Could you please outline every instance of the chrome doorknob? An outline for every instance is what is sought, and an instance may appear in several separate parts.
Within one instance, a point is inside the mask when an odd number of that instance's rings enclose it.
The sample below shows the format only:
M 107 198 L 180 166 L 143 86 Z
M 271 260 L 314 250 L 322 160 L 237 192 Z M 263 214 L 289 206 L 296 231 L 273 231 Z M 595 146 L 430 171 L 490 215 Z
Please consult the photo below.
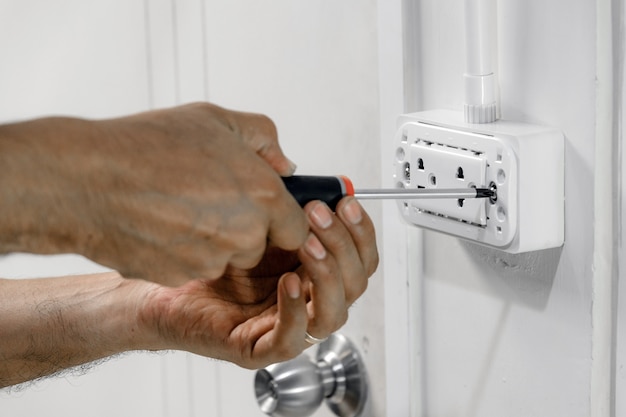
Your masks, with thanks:
M 338 417 L 356 417 L 361 415 L 368 396 L 367 376 L 360 356 L 354 345 L 344 335 L 334 334 L 319 345 L 314 363 L 307 355 L 303 354 L 289 361 L 274 364 L 257 371 L 254 382 L 256 398 L 260 408 L 265 414 L 276 417 L 304 417 L 312 415 L 325 399 L 328 406 Z

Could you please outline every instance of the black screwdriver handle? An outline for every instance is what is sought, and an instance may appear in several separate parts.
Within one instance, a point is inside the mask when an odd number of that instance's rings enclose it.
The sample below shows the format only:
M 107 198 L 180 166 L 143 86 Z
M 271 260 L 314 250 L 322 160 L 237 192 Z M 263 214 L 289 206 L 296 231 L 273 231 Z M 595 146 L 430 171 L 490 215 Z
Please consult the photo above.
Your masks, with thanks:
M 350 195 L 354 195 L 354 189 L 352 183 L 347 177 L 341 176 L 292 176 L 290 177 L 283 177 L 283 181 L 287 189 L 293 196 L 298 203 L 303 207 L 310 201 L 320 200 L 324 202 L 334 211 L 340 200 L 345 196 Z

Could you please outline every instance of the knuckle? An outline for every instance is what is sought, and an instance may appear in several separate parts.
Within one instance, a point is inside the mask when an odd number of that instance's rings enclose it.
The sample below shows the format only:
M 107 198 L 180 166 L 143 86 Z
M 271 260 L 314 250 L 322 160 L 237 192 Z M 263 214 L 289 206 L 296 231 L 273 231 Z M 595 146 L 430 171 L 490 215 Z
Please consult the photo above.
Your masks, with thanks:
M 316 262 L 314 266 L 316 270 L 311 277 L 314 284 L 323 285 L 324 281 L 327 281 L 331 279 L 334 279 L 335 275 L 334 270 L 334 266 L 329 263 L 328 256 L 326 258 L 320 261 Z
M 186 109 L 190 111 L 205 114 L 210 114 L 216 112 L 217 106 L 207 102 L 198 101 L 182 105 L 181 108 Z
M 255 357 L 249 356 L 251 357 L 246 357 L 238 361 L 234 361 L 237 365 L 245 369 L 252 370 L 256 370 L 264 367 L 269 365 L 273 362 L 270 358 L 266 356 L 262 357 Z
M 269 363 L 265 361 L 261 361 L 245 360 L 247 361 L 242 361 L 236 362 L 235 360 L 235 364 L 246 370 L 256 370 L 264 367 L 268 365 Z
M 251 253 L 256 256 L 260 255 L 265 250 L 267 233 L 267 229 L 259 222 L 255 222 L 248 226 L 245 233 L 237 234 L 237 237 L 234 243 L 242 250 Z
M 228 264 L 229 254 L 228 252 L 224 252 L 218 253 L 215 251 L 213 251 L 212 256 L 208 257 L 208 259 L 203 266 L 202 271 L 202 278 L 209 279 L 216 279 L 222 276 L 225 272 Z
M 264 189 L 267 199 L 273 202 L 280 200 L 284 195 L 284 186 L 282 183 L 272 172 L 272 176 L 266 182 Z
M 270 214 L 274 211 L 269 208 L 273 208 L 283 200 L 280 199 L 284 198 L 285 189 L 280 179 L 269 167 L 264 166 L 258 171 L 254 181 L 244 187 L 242 194 L 246 194 L 248 207 L 251 214 L 260 209 L 264 209 L 264 214 Z M 252 218 L 256 219 L 260 218 L 258 211 Z
M 268 117 L 262 114 L 250 113 L 237 113 L 235 117 L 237 121 L 238 131 L 240 133 L 244 140 L 250 143 L 256 151 L 262 151 L 264 148 L 274 146 L 278 141 L 278 136 L 277 129 L 273 121 Z
M 343 308 L 331 316 L 328 316 L 314 320 L 311 327 L 312 334 L 317 337 L 321 337 L 324 335 L 330 334 L 340 329 L 347 321 L 349 317 L 347 309 Z
M 350 234 L 343 230 L 337 224 L 333 224 L 329 230 L 325 231 L 320 231 L 318 234 L 325 247 L 337 257 L 343 259 L 350 259 L 358 256 L 358 248 L 355 243 Z
M 338 312 L 330 319 L 323 328 L 328 330 L 323 334 L 330 334 L 340 329 L 347 322 L 348 318 L 348 314 L 346 309 L 342 309 L 342 311 Z
M 247 269 L 252 268 L 260 262 L 266 249 L 266 239 L 263 235 L 259 234 L 255 236 L 246 236 L 236 240 L 232 243 L 236 246 L 228 260 L 228 264 L 229 264 L 238 268 Z
M 269 139 L 273 141 L 277 141 L 277 129 L 275 124 L 272 119 L 265 115 L 261 114 L 256 115 L 256 123 L 260 132 L 264 135 Z
M 224 275 L 226 268 L 226 263 L 222 263 L 224 264 L 216 265 L 210 265 L 206 268 L 205 269 L 202 278 L 209 279 L 215 279 L 219 278 Z
M 335 331 L 339 329 L 345 325 L 348 320 L 349 317 L 347 309 L 342 309 L 342 310 L 336 317 L 336 319 L 333 327 L 333 331 Z
M 372 258 L 367 264 L 367 269 L 366 269 L 368 277 L 374 274 L 374 273 L 378 268 L 380 261 L 378 250 L 375 248 L 373 252 Z
M 285 343 L 278 343 L 273 352 L 274 361 L 280 362 L 292 359 L 302 352 L 292 344 L 284 342 Z
M 351 304 L 353 302 L 361 296 L 366 290 L 368 286 L 368 280 L 365 276 L 364 279 L 360 279 L 355 281 L 346 291 L 346 296 L 347 302 Z

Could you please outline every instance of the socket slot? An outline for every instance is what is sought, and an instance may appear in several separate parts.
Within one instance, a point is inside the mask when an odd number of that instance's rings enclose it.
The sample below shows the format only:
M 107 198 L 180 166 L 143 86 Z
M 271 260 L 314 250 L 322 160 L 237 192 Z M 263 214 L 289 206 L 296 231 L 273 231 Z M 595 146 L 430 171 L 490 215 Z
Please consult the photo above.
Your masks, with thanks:
M 486 158 L 479 152 L 454 147 L 441 143 L 416 139 L 410 146 L 409 154 L 412 161 L 416 161 L 415 169 L 411 170 L 408 188 L 468 188 L 483 187 L 485 184 L 487 164 Z M 414 206 L 426 212 L 439 215 L 470 224 L 480 226 L 486 226 L 486 205 L 484 199 L 430 199 L 412 202 Z

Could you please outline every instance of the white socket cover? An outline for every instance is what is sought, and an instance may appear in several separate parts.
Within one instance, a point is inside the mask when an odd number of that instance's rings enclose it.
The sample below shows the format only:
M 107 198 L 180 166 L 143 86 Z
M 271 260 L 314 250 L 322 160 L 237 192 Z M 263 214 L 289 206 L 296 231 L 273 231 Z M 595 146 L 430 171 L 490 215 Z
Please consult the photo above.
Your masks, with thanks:
M 463 113 L 449 110 L 434 110 L 403 115 L 398 118 L 395 140 L 394 181 L 398 188 L 463 188 L 467 187 L 488 188 L 495 186 L 497 190 L 497 199 L 463 199 L 399 200 L 398 205 L 402 217 L 410 224 L 441 232 L 512 253 L 528 252 L 561 246 L 564 242 L 564 135 L 554 128 L 504 120 L 485 124 L 471 124 L 464 122 Z

